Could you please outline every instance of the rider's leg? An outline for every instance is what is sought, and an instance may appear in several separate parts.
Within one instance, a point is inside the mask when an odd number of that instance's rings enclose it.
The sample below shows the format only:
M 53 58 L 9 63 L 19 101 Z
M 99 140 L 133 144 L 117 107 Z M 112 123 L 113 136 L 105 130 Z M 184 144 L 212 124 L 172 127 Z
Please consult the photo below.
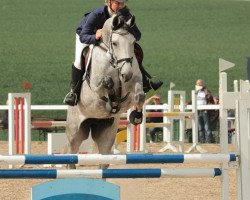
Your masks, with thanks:
M 71 106 L 72 106 L 76 105 L 79 100 L 80 96 L 81 87 L 82 83 L 82 79 L 85 72 L 85 66 L 84 59 L 82 53 L 83 49 L 89 45 L 83 44 L 81 43 L 77 34 L 76 37 L 75 56 L 75 60 L 73 65 L 72 66 L 71 86 L 71 90 L 66 96 L 63 102 Z
M 72 63 L 72 71 L 71 84 L 71 90 L 66 96 L 64 100 L 64 103 L 69 105 L 72 106 L 76 105 L 78 103 L 80 95 L 81 88 L 84 71 L 77 68 Z
M 151 81 L 151 76 L 145 69 L 142 64 L 143 58 L 143 53 L 142 48 L 138 45 L 140 44 L 135 43 L 135 55 L 136 55 L 140 70 L 141 70 L 143 81 L 143 89 L 145 93 L 152 89 L 156 90 L 160 88 L 162 86 L 163 82 L 159 80 L 160 81 Z

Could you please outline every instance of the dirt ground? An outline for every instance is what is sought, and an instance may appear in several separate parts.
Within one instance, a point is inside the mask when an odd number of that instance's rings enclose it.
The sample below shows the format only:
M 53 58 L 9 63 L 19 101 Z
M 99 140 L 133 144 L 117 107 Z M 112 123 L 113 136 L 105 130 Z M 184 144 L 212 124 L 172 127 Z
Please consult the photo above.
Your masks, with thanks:
M 144 200 L 148 199 L 161 200 L 214 200 L 220 199 L 220 189 L 221 181 L 220 177 L 212 178 L 206 178 L 178 178 L 138 179 L 107 179 L 107 181 L 119 185 L 121 190 L 121 200 Z M 48 179 L 0 179 L 0 200 L 23 200 L 30 199 L 31 189 L 32 186 L 40 183 L 48 181 Z M 169 168 L 201 168 L 220 167 L 219 164 L 207 163 L 202 164 L 153 164 L 147 165 L 143 164 L 133 165 L 113 165 L 109 167 L 111 168 Z M 32 142 L 32 154 L 47 154 L 47 142 Z M 235 170 L 230 170 L 230 200 L 236 199 L 236 175 Z M 164 143 L 155 143 L 146 145 L 150 153 L 155 153 L 164 146 Z M 219 145 L 209 144 L 204 144 L 203 147 L 211 153 L 219 152 L 220 150 Z M 7 154 L 7 142 L 0 141 L 0 154 Z M 126 143 L 122 143 L 118 150 L 125 153 L 126 147 Z M 229 146 L 230 152 L 235 150 L 233 146 Z M 187 149 L 191 145 L 186 144 L 185 148 Z M 0 166 L 1 169 L 7 168 L 7 166 Z M 171 153 L 170 151 L 165 153 Z M 37 166 L 41 168 L 43 166 Z

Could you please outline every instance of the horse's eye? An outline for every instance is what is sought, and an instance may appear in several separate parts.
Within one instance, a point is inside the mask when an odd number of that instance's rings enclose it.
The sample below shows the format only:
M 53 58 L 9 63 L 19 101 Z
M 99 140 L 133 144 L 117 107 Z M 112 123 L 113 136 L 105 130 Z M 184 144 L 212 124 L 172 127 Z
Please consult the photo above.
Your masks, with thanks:
M 111 43 L 114 45 L 112 46 L 117 46 L 117 43 L 115 42 Z

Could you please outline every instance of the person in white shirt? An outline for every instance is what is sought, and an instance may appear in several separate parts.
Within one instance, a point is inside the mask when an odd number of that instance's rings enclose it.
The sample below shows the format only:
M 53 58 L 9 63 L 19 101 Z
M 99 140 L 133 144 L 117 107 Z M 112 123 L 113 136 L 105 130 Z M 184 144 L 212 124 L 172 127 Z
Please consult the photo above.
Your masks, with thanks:
M 213 142 L 213 138 L 210 121 L 209 117 L 208 110 L 198 110 L 198 122 L 199 138 L 199 142 L 202 143 L 211 143 Z M 196 82 L 196 87 L 195 85 L 197 97 L 197 105 L 205 105 L 209 104 L 209 102 L 212 96 L 210 91 L 206 89 L 206 88 L 204 85 L 203 80 L 199 79 Z

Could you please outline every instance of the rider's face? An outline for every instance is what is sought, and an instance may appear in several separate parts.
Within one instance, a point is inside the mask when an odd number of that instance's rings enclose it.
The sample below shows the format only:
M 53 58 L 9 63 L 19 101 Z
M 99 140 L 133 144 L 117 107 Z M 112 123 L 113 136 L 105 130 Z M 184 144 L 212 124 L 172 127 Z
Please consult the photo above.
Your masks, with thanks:
M 111 3 L 111 9 L 115 12 L 119 9 L 124 8 L 125 7 L 125 3 L 121 3 L 115 0 L 112 0 Z

